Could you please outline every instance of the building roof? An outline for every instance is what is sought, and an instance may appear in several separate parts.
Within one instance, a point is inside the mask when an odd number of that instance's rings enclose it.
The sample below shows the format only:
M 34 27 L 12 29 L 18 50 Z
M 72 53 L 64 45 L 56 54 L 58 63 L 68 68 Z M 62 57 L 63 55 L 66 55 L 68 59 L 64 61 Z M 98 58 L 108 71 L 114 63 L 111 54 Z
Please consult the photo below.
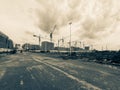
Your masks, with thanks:
M 0 31 L 0 36 L 2 36 L 8 38 L 8 36 L 4 34 L 4 33 Z

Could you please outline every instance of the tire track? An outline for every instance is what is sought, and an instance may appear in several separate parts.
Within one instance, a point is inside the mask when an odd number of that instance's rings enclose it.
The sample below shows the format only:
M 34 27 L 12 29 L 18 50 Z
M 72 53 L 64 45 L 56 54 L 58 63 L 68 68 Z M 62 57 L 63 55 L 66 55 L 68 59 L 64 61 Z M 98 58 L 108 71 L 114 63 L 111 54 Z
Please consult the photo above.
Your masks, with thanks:
M 36 58 L 34 58 L 32 59 L 43 64 L 55 70 L 60 72 L 69 78 L 76 81 L 84 86 L 85 86 L 86 89 L 91 90 L 91 89 L 94 90 L 102 90 L 102 89 L 89 83 L 85 81 L 81 80 L 78 78 L 62 70 L 50 64 L 43 62 L 45 61 L 40 61 L 40 59 Z

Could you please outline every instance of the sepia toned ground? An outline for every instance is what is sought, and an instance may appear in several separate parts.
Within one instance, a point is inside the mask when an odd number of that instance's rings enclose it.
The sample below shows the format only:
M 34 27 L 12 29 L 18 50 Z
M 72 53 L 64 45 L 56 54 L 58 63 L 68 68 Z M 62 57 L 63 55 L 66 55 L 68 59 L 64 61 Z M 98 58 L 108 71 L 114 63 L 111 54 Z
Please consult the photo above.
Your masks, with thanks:
M 44 55 L 27 52 L 23 52 L 25 53 L 18 53 L 13 55 L 9 55 L 1 57 L 0 58 L 0 90 L 120 90 L 120 84 L 119 86 L 120 80 L 120 71 L 119 67 L 114 67 L 116 66 L 98 64 L 93 62 L 86 62 L 79 60 L 64 60 L 56 58 L 48 57 L 47 57 Z

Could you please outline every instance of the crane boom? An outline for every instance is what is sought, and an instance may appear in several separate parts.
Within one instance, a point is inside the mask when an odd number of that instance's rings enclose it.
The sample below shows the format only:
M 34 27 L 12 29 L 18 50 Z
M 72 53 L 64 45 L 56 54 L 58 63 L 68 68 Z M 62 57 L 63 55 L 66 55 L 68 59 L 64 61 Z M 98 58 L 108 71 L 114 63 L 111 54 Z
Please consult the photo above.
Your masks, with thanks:
M 50 39 L 52 43 L 53 33 L 55 30 L 56 26 L 55 24 L 51 33 L 50 31 Z

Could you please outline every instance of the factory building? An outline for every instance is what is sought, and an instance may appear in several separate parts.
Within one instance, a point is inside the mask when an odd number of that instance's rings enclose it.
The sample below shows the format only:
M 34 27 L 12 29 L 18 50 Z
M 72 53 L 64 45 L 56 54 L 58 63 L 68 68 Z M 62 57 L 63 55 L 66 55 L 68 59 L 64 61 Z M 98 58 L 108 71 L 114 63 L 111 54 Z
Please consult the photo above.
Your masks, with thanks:
M 55 47 L 54 50 L 66 51 L 69 51 L 69 48 L 63 47 Z
M 43 41 L 41 45 L 41 51 L 47 51 L 54 50 L 54 43 L 46 41 Z
M 22 45 L 22 48 L 25 50 L 39 50 L 40 48 L 40 46 L 38 45 L 26 43 Z
M 76 47 L 71 47 L 71 50 L 74 51 L 79 51 L 84 49 L 77 47 Z
M 0 48 L 6 48 L 7 47 L 7 43 L 8 37 L 4 34 L 1 32 L 0 33 Z
M 15 49 L 20 49 L 20 44 L 15 44 Z
M 14 44 L 13 46 L 13 41 L 10 39 L 8 39 L 7 42 L 7 46 L 9 49 L 13 49 L 14 47 L 13 48 Z
M 12 49 L 13 47 L 13 41 L 9 39 L 9 37 L 4 34 L 5 33 L 0 32 L 0 48 L 8 48 Z
M 38 45 L 30 44 L 29 49 L 32 50 L 39 50 L 40 48 L 40 46 Z
M 26 43 L 22 45 L 22 47 L 24 50 L 28 50 L 29 49 L 29 45 L 31 44 Z
M 83 47 L 86 49 L 84 50 L 90 50 L 90 47 L 88 46 Z

